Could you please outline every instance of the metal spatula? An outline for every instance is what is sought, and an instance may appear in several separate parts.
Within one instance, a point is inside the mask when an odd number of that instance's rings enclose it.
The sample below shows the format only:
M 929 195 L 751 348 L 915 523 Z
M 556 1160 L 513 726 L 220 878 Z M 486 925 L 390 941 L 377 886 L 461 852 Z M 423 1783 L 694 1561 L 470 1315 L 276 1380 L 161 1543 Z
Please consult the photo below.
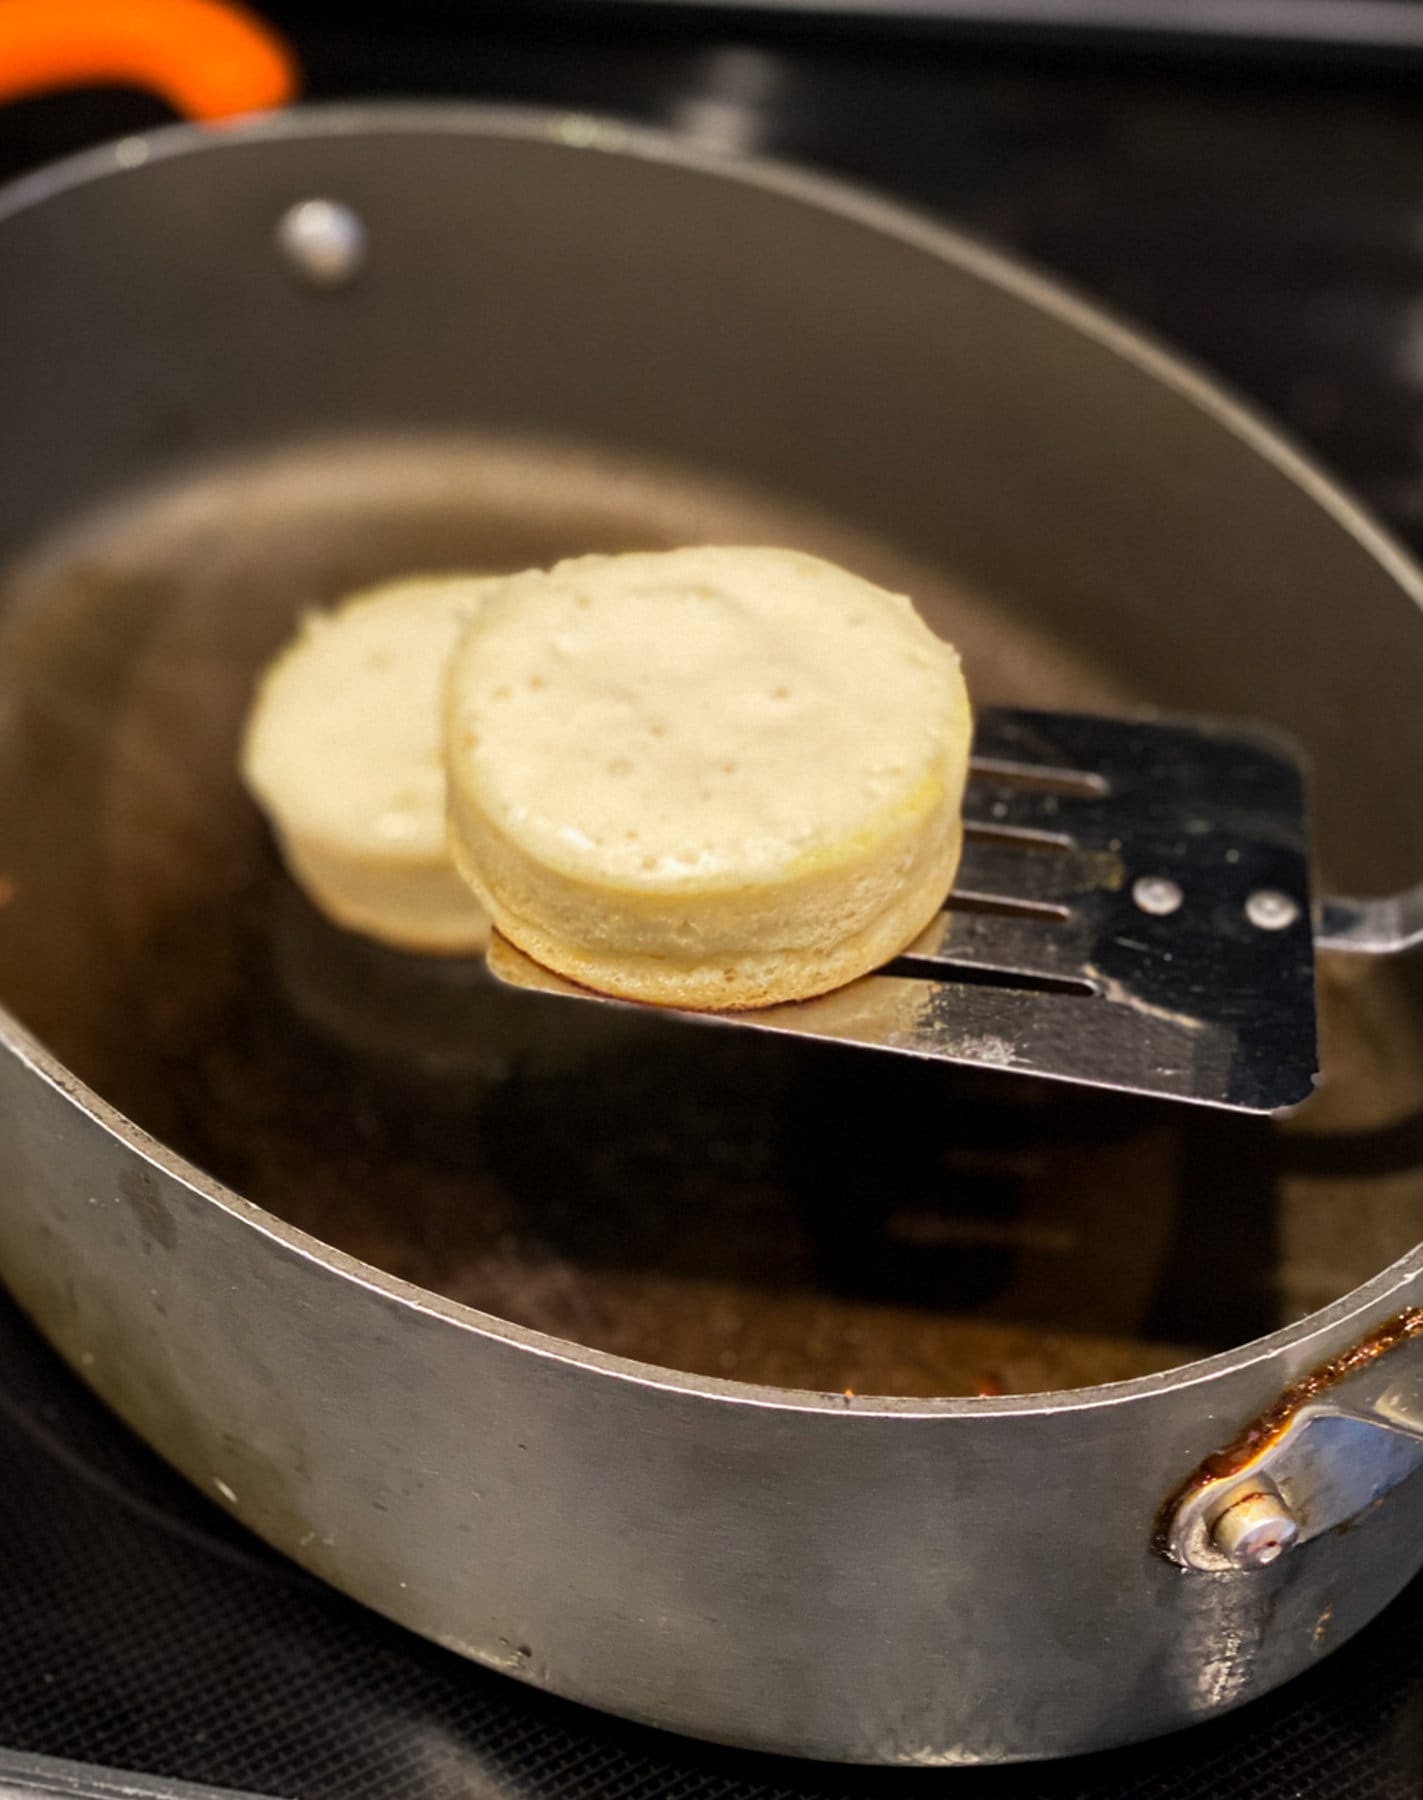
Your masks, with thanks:
M 1306 779 L 1302 751 L 1289 738 L 1263 729 L 1202 719 L 1126 720 L 999 709 L 980 715 L 965 813 L 966 844 L 954 891 L 924 936 L 887 967 L 819 999 L 747 1012 L 679 1017 L 1252 1112 L 1285 1111 L 1309 1097 L 1317 1072 L 1314 960 L 1317 949 L 1389 954 L 1423 940 L 1423 899 L 1311 902 Z M 488 954 L 490 971 L 509 986 L 619 1005 L 551 973 L 496 936 Z

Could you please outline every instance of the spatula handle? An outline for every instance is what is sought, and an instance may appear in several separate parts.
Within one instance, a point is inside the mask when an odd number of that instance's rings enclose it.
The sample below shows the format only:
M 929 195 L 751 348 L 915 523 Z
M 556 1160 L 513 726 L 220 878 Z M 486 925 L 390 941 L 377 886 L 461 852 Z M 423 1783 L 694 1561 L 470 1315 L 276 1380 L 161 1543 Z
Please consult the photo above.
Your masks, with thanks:
M 1423 887 L 1417 887 L 1398 894 L 1366 898 L 1335 897 L 1322 901 L 1315 936 L 1315 950 L 1381 956 L 1405 953 L 1423 943 Z

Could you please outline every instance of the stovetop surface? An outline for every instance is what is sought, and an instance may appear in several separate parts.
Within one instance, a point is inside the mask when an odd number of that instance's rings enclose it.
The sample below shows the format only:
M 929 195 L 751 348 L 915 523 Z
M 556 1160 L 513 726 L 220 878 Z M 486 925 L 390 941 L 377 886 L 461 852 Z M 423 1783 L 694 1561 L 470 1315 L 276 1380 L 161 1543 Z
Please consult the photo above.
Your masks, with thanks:
M 465 8 L 408 0 L 396 29 L 334 6 L 269 6 L 303 54 L 311 96 L 448 94 L 580 107 L 664 125 L 718 144 L 836 170 L 937 212 L 1061 274 L 1184 348 L 1286 424 L 1416 548 L 1423 546 L 1423 65 L 1410 62 L 1232 60 L 1035 49 L 948 33 L 871 31 L 714 14 L 545 7 Z M 929 1792 L 1003 1800 L 1419 1800 L 1423 1795 L 1423 1593 L 1416 1585 L 1375 1625 L 1281 1693 L 1167 1741 L 1069 1763 L 993 1771 L 860 1772 L 786 1763 L 708 1748 L 607 1720 L 462 1662 L 363 1612 L 258 1544 L 169 1472 L 104 1412 L 11 1307 L 0 1302 L 0 1745 L 16 1751 L 305 1800 L 841 1800 Z M 0 177 L 163 119 L 155 104 L 131 94 L 57 95 L 0 112 Z M 79 1793 L 74 1774 L 46 1768 L 44 1792 Z M 0 1755 L 0 1797 L 17 1777 Z

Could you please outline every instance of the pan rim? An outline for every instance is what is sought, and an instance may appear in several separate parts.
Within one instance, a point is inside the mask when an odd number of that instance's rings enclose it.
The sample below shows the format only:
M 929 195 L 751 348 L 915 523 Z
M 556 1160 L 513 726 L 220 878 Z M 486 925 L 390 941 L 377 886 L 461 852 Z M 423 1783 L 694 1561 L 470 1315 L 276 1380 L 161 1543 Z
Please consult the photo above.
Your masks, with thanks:
M 388 133 L 544 143 L 575 153 L 620 156 L 754 189 L 827 212 L 948 263 L 1080 333 L 1191 403 L 1308 495 L 1373 558 L 1422 613 L 1423 573 L 1400 543 L 1283 432 L 1213 376 L 1059 280 L 911 207 L 846 181 L 775 160 L 716 150 L 669 132 L 575 111 L 462 101 L 362 102 L 301 106 L 210 127 L 177 124 L 89 149 L 42 167 L 0 188 L 0 224 L 62 194 L 137 171 L 153 161 L 267 142 Z M 850 1396 L 697 1375 L 603 1352 L 446 1298 L 323 1243 L 209 1176 L 105 1102 L 0 1005 L 0 1046 L 107 1134 L 194 1196 L 267 1239 L 288 1257 L 365 1288 L 391 1304 L 529 1354 L 643 1388 L 766 1411 L 927 1420 L 1017 1418 L 1142 1403 L 1288 1357 L 1291 1374 L 1304 1373 L 1358 1321 L 1356 1337 L 1405 1304 L 1423 1275 L 1423 1243 L 1321 1310 L 1242 1345 L 1147 1376 L 1089 1387 L 993 1397 Z

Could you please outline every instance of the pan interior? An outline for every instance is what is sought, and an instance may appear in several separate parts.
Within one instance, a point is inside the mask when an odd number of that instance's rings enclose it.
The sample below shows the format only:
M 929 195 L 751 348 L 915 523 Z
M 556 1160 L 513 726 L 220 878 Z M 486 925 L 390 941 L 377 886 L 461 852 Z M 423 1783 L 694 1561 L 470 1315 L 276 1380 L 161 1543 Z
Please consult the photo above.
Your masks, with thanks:
M 1127 1378 L 1243 1342 L 1337 1297 L 1423 1237 L 1423 1069 L 1416 1012 L 1397 975 L 1360 964 L 1326 969 L 1321 997 L 1328 1077 L 1318 1097 L 1287 1127 L 938 1070 L 517 995 L 491 986 L 475 964 L 391 953 L 327 926 L 293 890 L 235 773 L 236 740 L 255 674 L 302 613 L 385 576 L 440 569 L 509 570 L 580 552 L 720 541 L 784 544 L 811 550 L 914 595 L 935 628 L 961 646 L 977 700 L 1106 708 L 1139 699 L 1077 645 L 1031 634 L 991 597 L 798 506 L 698 474 L 575 446 L 426 437 L 315 443 L 199 471 L 75 521 L 5 571 L 0 598 L 0 998 L 102 1096 L 214 1176 L 319 1239 L 450 1298 L 590 1346 L 683 1370 L 814 1389 L 909 1395 L 1027 1392 Z

